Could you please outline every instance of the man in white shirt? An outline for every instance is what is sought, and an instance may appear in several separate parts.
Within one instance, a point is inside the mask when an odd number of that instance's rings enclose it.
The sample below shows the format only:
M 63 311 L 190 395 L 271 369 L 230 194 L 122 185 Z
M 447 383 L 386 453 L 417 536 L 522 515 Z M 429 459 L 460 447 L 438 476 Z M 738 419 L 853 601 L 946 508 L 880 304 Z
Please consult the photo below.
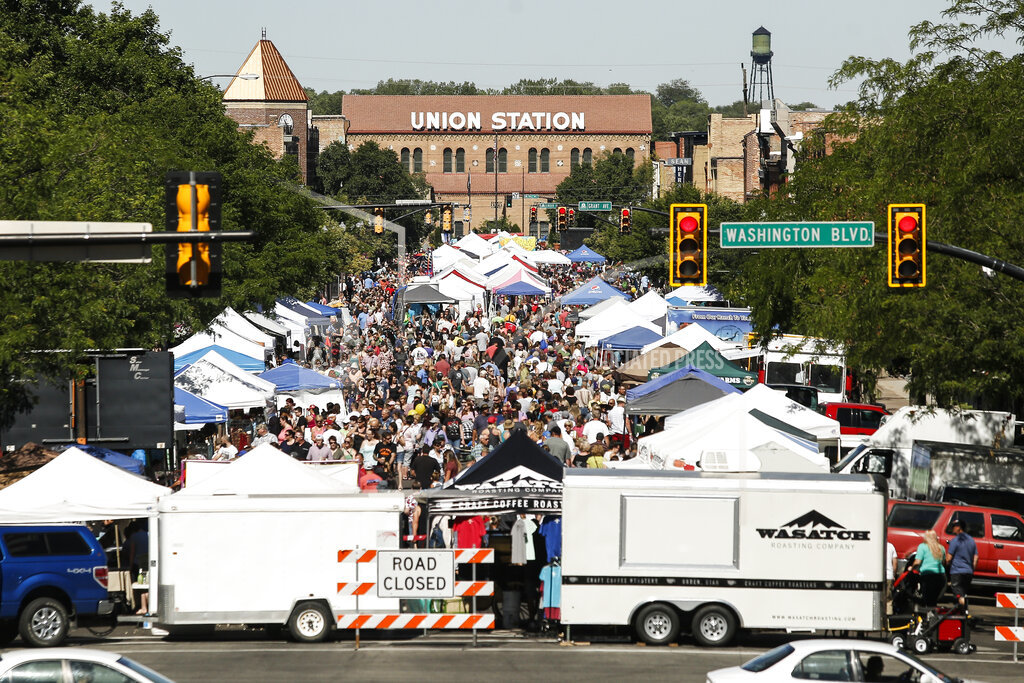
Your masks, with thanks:
M 625 398 L 620 396 L 617 400 L 616 406 L 608 412 L 608 423 L 612 434 L 626 434 L 625 415 Z
M 582 433 L 588 444 L 593 444 L 609 433 L 609 428 L 607 424 L 599 419 L 595 412 L 592 419 L 585 424 L 582 429 Z
M 482 403 L 487 399 L 491 386 L 487 378 L 487 371 L 482 371 L 473 382 L 473 396 L 479 406 Z

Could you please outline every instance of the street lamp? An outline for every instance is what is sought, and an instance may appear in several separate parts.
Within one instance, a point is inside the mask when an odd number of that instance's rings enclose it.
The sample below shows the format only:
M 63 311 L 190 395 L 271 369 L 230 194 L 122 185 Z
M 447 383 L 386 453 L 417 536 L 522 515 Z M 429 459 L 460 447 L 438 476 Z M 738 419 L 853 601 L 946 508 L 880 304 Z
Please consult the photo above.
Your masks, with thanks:
M 217 74 L 201 77 L 197 80 L 206 80 L 223 77 L 232 78 L 239 78 L 245 80 L 255 80 L 260 78 L 260 74 L 248 73 L 244 73 L 242 74 Z

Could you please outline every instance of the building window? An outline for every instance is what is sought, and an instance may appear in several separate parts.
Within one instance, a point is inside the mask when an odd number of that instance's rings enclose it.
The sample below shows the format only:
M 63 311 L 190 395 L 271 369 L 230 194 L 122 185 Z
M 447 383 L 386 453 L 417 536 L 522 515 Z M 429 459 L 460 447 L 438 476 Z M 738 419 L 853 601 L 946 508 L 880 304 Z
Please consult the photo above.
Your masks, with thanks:
M 536 173 L 538 170 L 538 156 L 536 148 L 530 148 L 528 155 L 528 173 Z
M 589 148 L 584 148 L 582 158 L 582 164 L 585 166 L 592 166 L 592 150 Z
M 507 173 L 507 150 L 503 148 L 498 151 L 498 173 Z
M 549 172 L 550 162 L 550 149 L 545 148 L 540 151 L 540 172 L 545 173 Z
M 485 173 L 494 173 L 495 171 L 494 148 L 488 148 L 485 153 Z
M 455 156 L 455 169 L 457 173 L 465 173 L 465 150 L 462 148 L 457 148 Z
M 614 148 L 613 153 L 614 154 L 622 154 L 623 150 L 620 148 Z
M 413 172 L 415 173 L 422 172 L 422 148 L 415 148 L 413 152 Z
M 451 148 L 446 148 L 443 153 L 443 173 L 451 173 L 453 170 L 453 152 Z
M 402 148 L 400 155 L 401 164 L 405 170 L 410 170 L 410 150 L 407 148 Z
M 625 151 L 626 156 L 631 160 L 629 161 L 634 161 L 635 157 L 635 153 L 633 148 L 627 148 Z
M 580 163 L 580 151 L 578 148 L 574 148 L 571 150 L 570 161 L 570 166 L 578 166 Z

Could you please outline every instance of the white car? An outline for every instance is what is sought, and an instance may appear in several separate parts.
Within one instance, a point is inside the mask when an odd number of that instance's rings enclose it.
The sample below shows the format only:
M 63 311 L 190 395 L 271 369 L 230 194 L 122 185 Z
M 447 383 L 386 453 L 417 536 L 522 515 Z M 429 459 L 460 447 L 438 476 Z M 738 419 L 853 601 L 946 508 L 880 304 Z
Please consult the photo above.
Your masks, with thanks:
M 83 648 L 44 648 L 46 649 L 14 650 L 0 655 L 0 683 L 18 683 L 24 681 L 35 683 L 79 683 L 83 682 L 98 683 L 174 683 L 170 679 L 134 661 L 115 653 Z
M 853 681 L 905 683 L 963 683 L 960 679 L 946 674 L 885 642 L 848 639 L 810 639 L 795 641 L 775 648 L 739 666 L 715 670 L 706 675 L 707 683 L 767 683 L 771 681 Z

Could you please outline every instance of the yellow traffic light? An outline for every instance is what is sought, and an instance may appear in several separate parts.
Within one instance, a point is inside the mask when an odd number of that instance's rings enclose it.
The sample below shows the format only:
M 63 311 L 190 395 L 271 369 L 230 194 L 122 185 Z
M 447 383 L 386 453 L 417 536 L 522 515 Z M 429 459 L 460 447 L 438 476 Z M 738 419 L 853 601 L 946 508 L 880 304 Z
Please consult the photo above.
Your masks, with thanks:
M 924 287 L 926 283 L 926 221 L 924 204 L 891 204 L 888 208 L 888 286 L 894 288 Z
M 374 208 L 374 233 L 381 234 L 384 232 L 384 209 L 380 207 Z
M 221 176 L 215 172 L 173 172 L 167 174 L 165 186 L 165 217 L 167 230 L 179 232 L 203 232 L 220 231 L 220 198 Z M 168 245 L 166 253 L 166 288 L 169 296 L 219 296 L 221 285 L 221 243 L 199 242 Z
M 442 232 L 451 232 L 453 229 L 453 224 L 452 220 L 453 216 L 453 207 L 450 205 L 445 205 L 442 209 Z
M 707 252 L 707 204 L 672 204 L 670 212 L 671 217 L 670 232 L 670 285 L 675 286 L 706 286 Z
M 424 217 L 424 221 L 427 226 L 432 225 L 433 221 L 432 220 L 432 212 L 428 209 L 425 213 Z

